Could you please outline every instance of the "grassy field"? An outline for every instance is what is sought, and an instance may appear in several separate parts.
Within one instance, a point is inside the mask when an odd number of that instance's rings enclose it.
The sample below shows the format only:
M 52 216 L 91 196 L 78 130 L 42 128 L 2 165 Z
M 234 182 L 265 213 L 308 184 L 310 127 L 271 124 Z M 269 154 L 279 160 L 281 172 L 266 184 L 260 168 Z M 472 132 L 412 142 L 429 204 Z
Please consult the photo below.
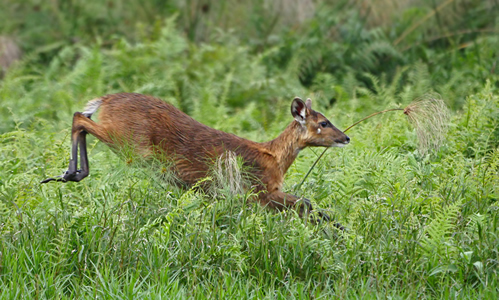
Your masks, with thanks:
M 128 299 L 212 298 L 319 299 L 373 298 L 412 299 L 499 299 L 499 70 L 498 5 L 493 1 L 361 1 L 313 2 L 288 0 L 301 7 L 298 11 L 270 9 L 264 0 L 249 8 L 239 1 L 223 1 L 206 9 L 202 1 L 174 1 L 167 7 L 158 2 L 118 1 L 96 1 L 41 4 L 34 0 L 17 5 L 10 0 L 1 12 L 3 33 L 17 37 L 25 55 L 0 80 L 0 299 L 67 299 L 71 298 Z M 170 102 L 204 124 L 260 142 L 274 138 L 293 120 L 288 107 L 295 96 L 314 99 L 313 105 L 342 130 L 372 112 L 409 105 L 413 100 L 430 92 L 439 94 L 451 111 L 448 129 L 441 147 L 423 153 L 415 128 L 400 111 L 387 113 L 359 124 L 348 132 L 352 140 L 348 147 L 330 149 L 300 189 L 298 185 L 322 149 L 305 149 L 287 173 L 286 190 L 311 199 L 315 207 L 325 211 L 348 229 L 341 233 L 331 224 L 315 225 L 299 217 L 294 210 L 277 213 L 248 200 L 251 194 L 234 195 L 226 186 L 219 185 L 216 198 L 194 189 L 184 191 L 168 185 L 153 169 L 128 164 L 95 138 L 89 137 L 90 176 L 79 183 L 39 185 L 40 180 L 63 173 L 69 160 L 72 113 L 82 110 L 88 100 L 114 92 L 135 92 L 153 95 Z M 29 15 L 32 24 L 17 23 L 18 15 Z M 240 19 L 233 16 L 234 11 L 247 11 Z

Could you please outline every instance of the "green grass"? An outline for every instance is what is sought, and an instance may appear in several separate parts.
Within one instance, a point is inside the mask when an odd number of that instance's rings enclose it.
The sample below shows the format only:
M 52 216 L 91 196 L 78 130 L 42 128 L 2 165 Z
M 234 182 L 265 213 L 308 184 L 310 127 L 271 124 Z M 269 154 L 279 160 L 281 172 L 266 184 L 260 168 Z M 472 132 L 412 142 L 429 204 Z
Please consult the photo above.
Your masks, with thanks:
M 428 61 L 408 62 L 405 67 L 380 75 L 367 68 L 358 73 L 345 64 L 341 75 L 321 68 L 311 85 L 303 84 L 303 70 L 298 58 L 304 55 L 299 50 L 283 65 L 276 59 L 288 49 L 286 44 L 257 51 L 232 33 L 225 33 L 227 40 L 195 44 L 177 28 L 185 20 L 183 15 L 160 22 L 154 38 L 144 38 L 134 43 L 120 36 L 113 43 L 65 44 L 44 60 L 32 51 L 0 81 L 0 299 L 124 298 L 133 299 L 185 298 L 330 299 L 360 298 L 431 299 L 435 298 L 496 299 L 499 293 L 499 100 L 497 71 L 489 72 L 497 50 L 494 36 L 477 41 L 480 47 L 438 52 L 435 48 L 426 48 Z M 70 149 L 69 135 L 73 112 L 81 111 L 87 101 L 101 95 L 120 91 L 145 93 L 166 99 L 204 124 L 261 142 L 277 136 L 292 119 L 288 109 L 293 96 L 312 97 L 314 108 L 326 114 L 336 126 L 343 129 L 366 115 L 381 109 L 407 106 L 414 98 L 436 90 L 453 110 L 444 146 L 423 156 L 418 149 L 417 133 L 401 112 L 388 113 L 363 122 L 348 132 L 353 142 L 347 147 L 330 149 L 297 194 L 310 198 L 316 208 L 326 211 L 349 230 L 341 233 L 330 224 L 313 225 L 292 210 L 276 213 L 248 200 L 251 194 L 234 195 L 220 186 L 216 198 L 193 189 L 185 191 L 167 185 L 152 169 L 128 165 L 103 144 L 89 136 L 90 176 L 79 183 L 52 183 L 40 186 L 39 181 L 62 173 L 67 167 Z M 284 189 L 293 192 L 322 149 L 304 149 L 288 172 Z M 453 69 L 440 69 L 432 58 L 452 60 Z

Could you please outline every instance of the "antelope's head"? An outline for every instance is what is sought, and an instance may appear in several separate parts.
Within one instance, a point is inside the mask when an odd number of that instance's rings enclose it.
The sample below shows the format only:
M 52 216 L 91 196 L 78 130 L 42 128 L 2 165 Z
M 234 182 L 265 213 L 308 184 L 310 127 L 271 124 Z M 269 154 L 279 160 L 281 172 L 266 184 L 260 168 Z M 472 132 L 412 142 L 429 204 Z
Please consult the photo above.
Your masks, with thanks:
M 312 107 L 312 103 L 311 99 L 307 99 L 305 103 L 299 98 L 295 98 L 291 105 L 291 112 L 296 122 L 298 122 L 301 127 L 301 135 L 300 139 L 302 140 L 304 146 L 342 147 L 348 144 L 350 140 L 348 136 L 338 129 L 322 114 L 313 110 Z

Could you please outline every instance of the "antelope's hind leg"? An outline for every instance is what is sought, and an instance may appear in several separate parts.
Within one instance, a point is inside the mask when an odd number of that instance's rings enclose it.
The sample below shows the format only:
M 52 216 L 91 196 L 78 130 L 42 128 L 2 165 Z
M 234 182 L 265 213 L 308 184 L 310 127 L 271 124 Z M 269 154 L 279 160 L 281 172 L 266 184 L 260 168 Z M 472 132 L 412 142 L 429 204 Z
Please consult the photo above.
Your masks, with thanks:
M 77 182 L 80 181 L 89 175 L 89 169 L 86 142 L 87 129 L 96 125 L 95 123 L 80 113 L 78 112 L 74 114 L 72 128 L 71 139 L 72 145 L 71 156 L 68 169 L 64 174 L 56 177 L 43 180 L 41 183 L 46 183 L 52 181 L 57 181 L 64 182 L 73 181 Z M 78 158 L 78 148 L 80 153 L 80 170 L 78 170 L 77 160 Z

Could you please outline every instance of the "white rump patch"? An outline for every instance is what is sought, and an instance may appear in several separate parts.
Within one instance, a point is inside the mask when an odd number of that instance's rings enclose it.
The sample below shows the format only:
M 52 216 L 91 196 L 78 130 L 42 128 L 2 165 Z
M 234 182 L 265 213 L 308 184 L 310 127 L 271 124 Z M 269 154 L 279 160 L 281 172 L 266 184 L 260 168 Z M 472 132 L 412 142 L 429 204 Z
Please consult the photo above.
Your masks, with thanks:
M 102 103 L 102 99 L 101 98 L 97 98 L 88 102 L 83 113 L 82 114 L 86 117 L 90 118 L 98 109 Z

